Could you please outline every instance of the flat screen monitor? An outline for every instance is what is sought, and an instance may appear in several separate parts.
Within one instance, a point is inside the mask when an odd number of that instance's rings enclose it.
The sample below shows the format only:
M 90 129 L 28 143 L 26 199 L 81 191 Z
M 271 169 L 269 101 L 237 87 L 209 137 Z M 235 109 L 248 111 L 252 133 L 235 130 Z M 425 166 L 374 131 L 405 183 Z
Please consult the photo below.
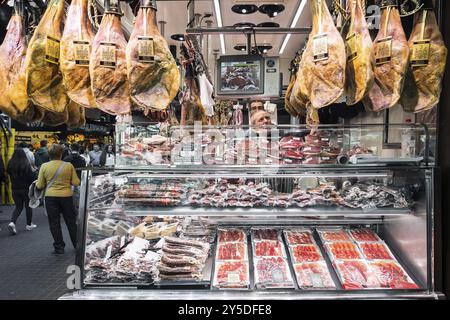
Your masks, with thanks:
M 234 56 L 223 56 L 218 60 L 217 67 L 217 95 L 247 95 L 264 94 L 264 72 L 263 57 L 258 55 L 236 55 Z

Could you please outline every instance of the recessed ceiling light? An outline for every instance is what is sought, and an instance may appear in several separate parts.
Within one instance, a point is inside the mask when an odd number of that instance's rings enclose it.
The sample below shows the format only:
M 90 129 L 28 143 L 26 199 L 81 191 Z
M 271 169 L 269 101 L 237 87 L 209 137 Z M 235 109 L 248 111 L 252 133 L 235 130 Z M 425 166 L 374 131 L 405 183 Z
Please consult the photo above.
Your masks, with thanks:
M 277 28 L 281 26 L 277 23 L 273 22 L 264 22 L 259 24 L 258 23 L 257 27 L 268 27 Z
M 264 4 L 259 7 L 259 12 L 266 14 L 270 17 L 272 18 L 275 17 L 281 12 L 285 10 L 285 6 L 281 4 Z
M 175 40 L 176 41 L 184 41 L 184 35 L 182 34 L 173 34 L 172 36 L 171 34 L 171 39 Z
M 250 14 L 255 13 L 258 9 L 259 8 L 255 5 L 249 4 L 243 4 L 239 5 L 233 5 L 231 9 L 232 9 L 233 12 L 240 14 Z

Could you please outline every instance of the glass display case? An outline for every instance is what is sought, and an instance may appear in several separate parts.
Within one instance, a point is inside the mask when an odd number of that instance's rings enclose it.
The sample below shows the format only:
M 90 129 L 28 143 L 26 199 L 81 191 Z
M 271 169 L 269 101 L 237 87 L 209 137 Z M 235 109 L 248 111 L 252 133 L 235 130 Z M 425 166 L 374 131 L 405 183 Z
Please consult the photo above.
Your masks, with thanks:
M 175 143 L 172 132 L 181 128 L 164 128 L 172 150 L 162 164 L 143 164 L 144 157 L 124 151 L 132 140 L 147 144 L 140 152 L 161 152 L 148 149 L 148 139 L 157 140 L 154 127 L 131 126 L 118 135 L 122 157 L 115 169 L 83 171 L 79 222 L 81 245 L 77 259 L 82 271 L 83 289 L 76 293 L 78 298 L 207 299 L 434 298 L 440 297 L 434 284 L 437 273 L 434 266 L 440 255 L 435 250 L 433 195 L 434 168 L 427 151 L 420 155 L 419 144 L 429 140 L 426 126 L 398 127 L 399 132 L 417 137 L 415 148 L 397 156 L 387 155 L 377 146 L 376 129 L 384 130 L 383 126 L 332 128 L 320 128 L 301 135 L 306 128 L 276 128 L 281 134 L 259 132 L 256 139 L 264 137 L 267 144 L 274 145 L 274 152 L 294 151 L 302 155 L 297 163 L 286 163 L 283 157 L 267 157 L 277 161 L 259 163 L 260 153 L 254 161 L 240 155 L 246 148 L 232 154 L 234 161 L 244 158 L 242 164 L 206 163 L 173 163 Z M 324 157 L 327 150 L 335 162 L 303 164 L 308 157 Z M 227 149 L 220 146 L 220 154 L 214 153 L 213 159 L 224 160 Z M 367 161 L 351 161 L 352 156 L 366 154 Z M 208 149 L 208 143 L 202 140 L 201 153 Z M 184 129 L 182 137 L 197 136 Z M 243 140 L 252 141 L 250 133 L 244 133 Z M 306 154 L 312 147 L 318 155 Z M 187 153 L 187 157 L 194 159 L 197 154 Z M 221 132 L 231 128 L 215 128 Z M 64 298 L 74 297 L 74 292 Z M 157 135 L 163 137 L 162 130 Z

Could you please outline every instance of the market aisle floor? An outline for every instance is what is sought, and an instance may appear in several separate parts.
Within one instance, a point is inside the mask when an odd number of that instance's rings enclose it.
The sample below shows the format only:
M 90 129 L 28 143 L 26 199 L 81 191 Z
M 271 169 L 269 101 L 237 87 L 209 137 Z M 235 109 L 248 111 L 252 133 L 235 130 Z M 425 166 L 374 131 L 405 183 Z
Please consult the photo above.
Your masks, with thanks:
M 72 248 L 66 226 L 62 222 L 62 226 L 66 247 L 66 254 L 57 256 L 51 254 L 53 241 L 49 229 L 47 218 L 44 214 L 42 207 L 35 209 L 33 221 L 38 227 L 31 231 L 25 231 L 25 212 L 22 212 L 17 224 L 18 235 L 10 236 L 7 228 L 13 207 L 7 206 L 0 206 L 0 255 L 0 299 L 56 299 L 67 292 L 66 283 L 66 270 L 68 266 L 74 264 L 76 251 Z

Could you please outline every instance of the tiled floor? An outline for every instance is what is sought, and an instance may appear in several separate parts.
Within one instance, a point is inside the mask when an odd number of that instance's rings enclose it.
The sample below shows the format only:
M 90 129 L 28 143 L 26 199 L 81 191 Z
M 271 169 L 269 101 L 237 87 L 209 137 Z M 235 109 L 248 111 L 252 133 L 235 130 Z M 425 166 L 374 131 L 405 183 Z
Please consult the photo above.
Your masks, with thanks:
M 65 224 L 61 223 L 66 244 L 66 251 L 64 255 L 56 256 L 51 254 L 53 241 L 49 230 L 47 218 L 44 214 L 42 207 L 35 209 L 33 221 L 38 227 L 31 231 L 25 231 L 25 212 L 20 216 L 17 225 L 18 235 L 10 236 L 7 227 L 13 207 L 5 206 L 0 206 L 0 255 L 0 299 L 57 299 L 68 291 L 66 287 L 66 280 L 68 276 L 66 272 L 68 266 L 74 264 L 75 258 L 75 251 L 71 245 Z

